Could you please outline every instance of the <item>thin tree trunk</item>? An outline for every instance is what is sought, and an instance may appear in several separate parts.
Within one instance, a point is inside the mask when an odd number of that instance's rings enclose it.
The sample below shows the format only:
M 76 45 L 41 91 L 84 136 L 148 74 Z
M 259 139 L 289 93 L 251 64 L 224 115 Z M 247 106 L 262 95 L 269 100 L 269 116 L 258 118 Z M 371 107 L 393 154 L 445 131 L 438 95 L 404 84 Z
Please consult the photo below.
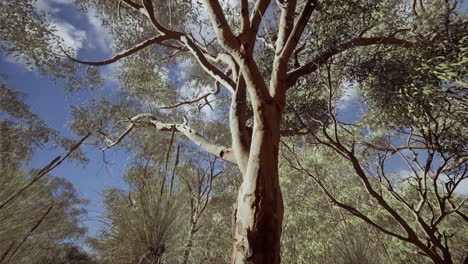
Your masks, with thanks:
M 256 112 L 247 170 L 243 176 L 243 182 L 240 188 L 237 200 L 237 208 L 235 215 L 233 233 L 233 243 L 231 251 L 231 264 L 249 263 L 260 264 L 280 264 L 280 241 L 282 229 L 283 211 L 283 202 L 279 184 L 278 165 L 279 139 L 280 109 L 273 102 L 261 106 Z
M 192 221 L 191 222 L 191 223 L 186 245 L 184 250 L 183 261 L 182 263 L 184 264 L 188 264 L 188 262 L 192 246 L 193 246 L 193 237 L 196 231 L 196 222 Z

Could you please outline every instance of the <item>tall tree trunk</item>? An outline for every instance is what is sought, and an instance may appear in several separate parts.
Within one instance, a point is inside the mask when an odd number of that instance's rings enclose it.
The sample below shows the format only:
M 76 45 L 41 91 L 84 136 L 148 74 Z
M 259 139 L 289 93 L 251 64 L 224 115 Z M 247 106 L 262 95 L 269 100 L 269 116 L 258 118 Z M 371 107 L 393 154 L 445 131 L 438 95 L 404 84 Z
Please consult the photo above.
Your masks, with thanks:
M 280 241 L 282 229 L 283 211 L 283 202 L 279 184 L 278 163 L 280 110 L 274 102 L 260 105 L 256 111 L 247 169 L 243 176 L 243 181 L 238 194 L 233 231 L 233 243 L 231 251 L 231 264 L 249 263 L 262 264 L 275 264 L 280 263 Z

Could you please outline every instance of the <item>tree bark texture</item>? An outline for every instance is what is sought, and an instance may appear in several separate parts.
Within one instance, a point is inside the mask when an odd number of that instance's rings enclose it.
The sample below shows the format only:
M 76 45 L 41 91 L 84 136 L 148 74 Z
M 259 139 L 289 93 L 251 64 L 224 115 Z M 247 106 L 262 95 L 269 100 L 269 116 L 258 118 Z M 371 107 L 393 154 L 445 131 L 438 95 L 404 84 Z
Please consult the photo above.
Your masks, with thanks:
M 261 106 L 257 117 L 263 120 L 254 124 L 249 158 L 246 171 L 243 176 L 243 181 L 238 194 L 233 231 L 233 243 L 231 251 L 231 264 L 245 263 L 266 264 L 273 264 L 280 263 L 280 239 L 282 230 L 283 210 L 283 201 L 279 184 L 278 165 L 280 111 L 273 102 Z

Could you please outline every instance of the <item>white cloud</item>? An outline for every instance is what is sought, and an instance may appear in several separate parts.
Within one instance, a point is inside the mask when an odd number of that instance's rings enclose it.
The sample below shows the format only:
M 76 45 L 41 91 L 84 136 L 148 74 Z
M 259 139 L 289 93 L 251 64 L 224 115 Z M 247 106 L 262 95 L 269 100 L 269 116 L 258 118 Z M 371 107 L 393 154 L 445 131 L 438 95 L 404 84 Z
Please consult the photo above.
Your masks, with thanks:
M 77 51 L 83 47 L 83 43 L 86 38 L 86 32 L 77 28 L 71 24 L 65 21 L 60 20 L 53 21 L 51 26 L 56 29 L 56 33 L 59 37 L 63 39 L 63 43 L 65 47 L 72 49 L 74 55 Z
M 342 97 L 341 96 L 340 101 L 338 105 L 338 109 L 342 111 L 345 110 L 355 104 L 360 97 L 357 90 L 357 86 L 354 84 L 350 83 L 346 83 L 345 86 Z
M 468 196 L 468 181 L 466 180 L 463 181 L 459 184 L 455 190 L 456 193 L 462 194 L 466 196 Z
M 64 46 L 72 49 L 75 56 L 78 50 L 85 47 L 90 48 L 98 48 L 107 53 L 111 53 L 111 46 L 112 38 L 108 31 L 103 25 L 97 14 L 96 10 L 90 7 L 85 14 L 81 14 L 87 21 L 89 25 L 89 29 L 80 29 L 68 21 L 66 17 L 59 12 L 63 10 L 61 9 L 68 5 L 73 5 L 73 0 L 38 0 L 33 4 L 37 10 L 45 13 L 50 23 L 51 27 L 55 27 L 57 30 L 56 34 L 64 40 Z M 84 46 L 85 40 L 86 42 L 86 46 Z
M 177 64 L 175 78 L 176 76 L 176 81 L 180 82 L 184 82 L 187 81 L 187 72 L 192 65 L 191 61 L 187 60 L 185 60 Z
M 96 10 L 92 8 L 89 8 L 87 14 L 86 12 L 86 17 L 91 27 L 91 29 L 89 33 L 88 44 L 87 46 L 91 48 L 98 48 L 107 53 L 111 53 L 112 49 L 111 50 L 112 37 L 107 29 L 103 25 L 101 20 L 98 16 Z M 90 40 L 95 41 L 90 43 Z
M 83 47 L 83 43 L 87 35 L 85 31 L 76 27 L 64 18 L 60 17 L 60 12 L 64 5 L 72 5 L 74 1 L 70 0 L 38 0 L 34 3 L 34 7 L 40 12 L 44 12 L 48 21 L 50 28 L 56 29 L 55 34 L 60 37 L 63 41 L 62 43 L 65 48 L 71 49 L 74 55 Z M 61 52 L 58 49 L 57 52 Z
M 59 12 L 60 10 L 60 8 L 56 7 L 52 7 L 52 3 L 54 3 L 54 1 L 50 0 L 38 0 L 33 4 L 36 9 L 47 14 L 54 14 Z
M 7 56 L 3 56 L 3 60 L 4 62 L 16 65 L 28 70 L 31 71 L 31 69 L 27 66 L 26 61 L 23 56 L 17 55 L 19 56 L 13 56 L 15 55 L 11 54 Z
M 71 51 L 71 55 L 76 55 L 77 51 L 83 47 L 83 43 L 86 38 L 86 32 L 83 30 L 77 28 L 71 24 L 63 20 L 59 19 L 54 19 L 48 18 L 50 28 L 55 30 L 54 34 L 62 39 L 61 45 L 62 47 Z M 6 56 L 4 60 L 9 63 L 13 63 L 24 67 L 28 69 L 30 68 L 26 64 L 26 60 L 19 55 L 17 57 L 13 56 Z M 54 52 L 59 53 L 63 53 L 57 46 Z M 56 46 L 56 43 L 51 43 L 51 45 Z

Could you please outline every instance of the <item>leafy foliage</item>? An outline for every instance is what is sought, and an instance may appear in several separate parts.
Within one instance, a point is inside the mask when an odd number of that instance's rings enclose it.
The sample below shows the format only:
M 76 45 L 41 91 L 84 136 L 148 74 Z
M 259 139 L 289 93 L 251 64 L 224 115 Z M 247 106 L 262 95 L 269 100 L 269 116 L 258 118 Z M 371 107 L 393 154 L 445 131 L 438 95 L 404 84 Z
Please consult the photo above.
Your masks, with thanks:
M 62 178 L 49 176 L 37 182 L 19 197 L 0 209 L 0 224 L 2 228 L 0 232 L 0 252 L 6 256 L 6 260 L 10 259 L 14 263 L 37 263 L 38 259 L 55 264 L 54 260 L 66 259 L 65 251 L 73 245 L 63 242 L 76 240 L 82 237 L 86 230 L 80 223 L 80 219 L 86 212 L 81 208 L 87 201 L 78 198 L 75 190 L 69 182 Z M 4 201 L 13 193 L 28 182 L 24 172 L 12 166 L 4 165 L 0 179 L 0 183 L 3 187 L 0 193 L 0 201 Z M 22 245 L 22 239 L 26 239 Z M 51 208 L 50 212 L 46 209 Z

